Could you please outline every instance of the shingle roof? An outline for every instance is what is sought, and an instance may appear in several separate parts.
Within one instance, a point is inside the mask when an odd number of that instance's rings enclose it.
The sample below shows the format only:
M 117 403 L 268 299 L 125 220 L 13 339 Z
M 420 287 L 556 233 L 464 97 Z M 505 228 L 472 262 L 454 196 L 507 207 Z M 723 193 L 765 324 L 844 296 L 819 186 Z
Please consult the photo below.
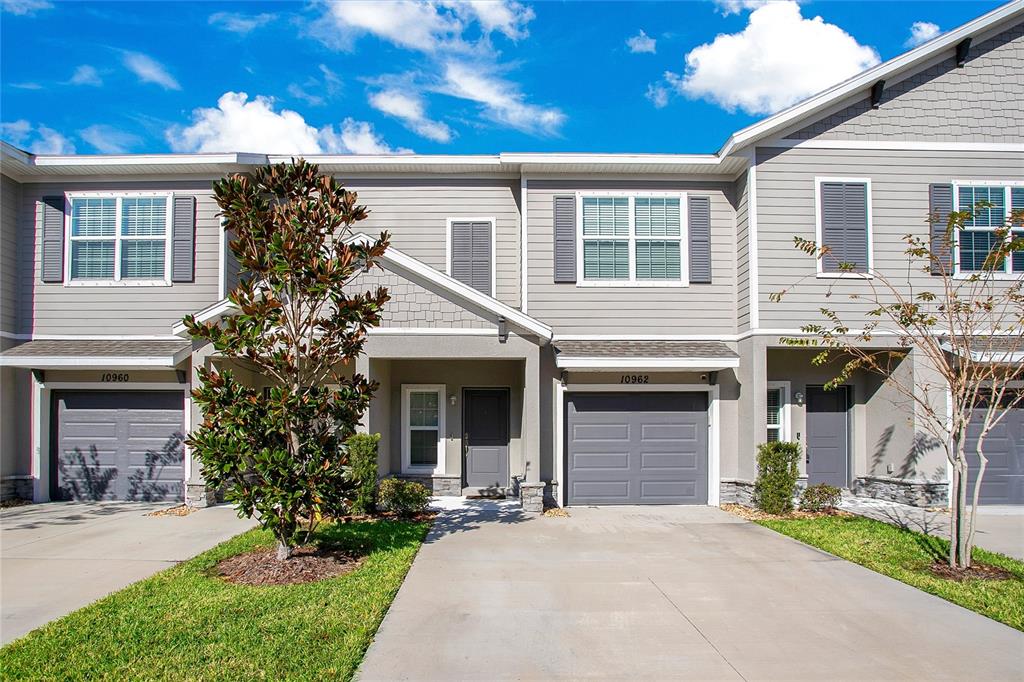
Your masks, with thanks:
M 559 357 L 606 358 L 738 358 L 737 354 L 721 342 L 711 341 L 632 341 L 604 340 L 596 341 L 574 340 L 555 341 L 556 351 Z
M 190 347 L 190 343 L 181 341 L 84 340 L 32 340 L 10 348 L 0 353 L 0 357 L 8 358 L 23 357 L 145 357 L 171 356 Z

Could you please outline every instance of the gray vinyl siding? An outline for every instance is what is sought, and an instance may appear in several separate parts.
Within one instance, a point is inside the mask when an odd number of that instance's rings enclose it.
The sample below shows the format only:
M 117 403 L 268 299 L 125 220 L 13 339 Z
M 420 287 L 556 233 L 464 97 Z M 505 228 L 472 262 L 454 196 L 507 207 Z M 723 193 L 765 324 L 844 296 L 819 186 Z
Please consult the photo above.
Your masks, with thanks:
M 747 173 L 743 172 L 736 180 L 733 191 L 736 215 L 736 301 L 737 331 L 746 331 L 750 326 L 749 286 L 750 282 L 749 263 L 748 185 Z
M 96 183 L 24 184 L 18 217 L 21 238 L 35 247 L 21 252 L 19 311 L 23 333 L 38 335 L 170 335 L 172 326 L 186 314 L 195 312 L 217 301 L 219 264 L 217 207 L 210 192 L 210 183 L 206 181 L 182 182 L 123 182 Z M 197 197 L 195 273 L 194 282 L 175 283 L 171 286 L 91 286 L 67 287 L 62 283 L 43 283 L 40 279 L 41 235 L 35 231 L 35 206 L 44 196 L 59 195 L 69 191 L 143 191 L 147 190 L 192 193 Z
M 939 61 L 901 81 L 886 86 L 878 109 L 872 109 L 867 92 L 842 106 L 834 113 L 786 136 L 795 139 L 852 139 L 981 142 L 1020 142 L 1024 136 L 1024 67 L 1024 21 L 990 38 L 973 44 L 965 67 L 957 68 L 955 61 L 955 50 L 951 47 Z
M 519 180 L 491 179 L 358 179 L 344 181 L 347 188 L 358 192 L 360 204 L 366 205 L 370 211 L 369 218 L 357 224 L 356 230 L 375 236 L 382 230 L 388 230 L 392 236 L 392 246 L 442 272 L 446 272 L 446 230 L 448 218 L 495 218 L 496 299 L 518 308 L 520 300 L 520 216 L 518 204 Z
M 815 176 L 871 178 L 873 268 L 890 278 L 906 281 L 907 264 L 903 236 L 911 232 L 928 239 L 929 185 L 965 179 L 1003 181 L 1024 181 L 1024 152 L 952 152 L 788 149 L 759 149 L 757 156 L 759 291 L 760 326 L 791 329 L 822 319 L 819 310 L 831 288 L 828 304 L 836 310 L 847 324 L 855 328 L 866 323 L 867 302 L 849 299 L 850 293 L 867 294 L 870 290 L 865 282 L 854 279 L 815 278 L 815 260 L 799 252 L 792 243 L 795 235 L 813 240 L 815 236 Z M 936 279 L 918 268 L 911 271 L 911 282 L 918 291 L 937 286 Z M 770 293 L 789 288 L 781 303 L 769 302 Z
M 529 181 L 527 206 L 528 216 L 528 313 L 554 328 L 557 334 L 726 334 L 735 332 L 734 292 L 735 286 L 735 213 L 731 203 L 732 183 L 685 181 L 611 181 L 596 179 L 541 179 Z M 683 191 L 711 198 L 711 244 L 713 283 L 684 287 L 581 287 L 571 283 L 555 283 L 553 268 L 553 200 L 555 196 L 588 191 Z
M 22 194 L 22 185 L 6 176 L 0 176 L 0 331 L 14 333 L 19 332 L 17 314 L 19 296 L 18 285 L 18 222 L 17 214 Z

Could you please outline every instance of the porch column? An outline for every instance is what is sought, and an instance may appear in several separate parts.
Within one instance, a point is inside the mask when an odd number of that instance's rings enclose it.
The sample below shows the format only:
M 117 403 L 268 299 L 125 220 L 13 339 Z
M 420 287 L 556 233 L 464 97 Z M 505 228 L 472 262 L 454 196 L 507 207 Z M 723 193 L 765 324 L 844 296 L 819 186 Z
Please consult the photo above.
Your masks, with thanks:
M 185 396 L 185 408 L 187 417 L 186 430 L 190 432 L 202 425 L 203 417 L 200 407 L 191 399 L 191 390 L 200 386 L 199 369 L 209 364 L 209 359 L 214 353 L 213 344 L 206 344 L 199 346 L 194 342 L 191 358 L 190 379 L 189 388 Z M 216 505 L 216 491 L 206 485 L 201 469 L 201 464 L 193 455 L 190 448 L 186 447 L 185 451 L 186 465 L 185 498 L 188 505 L 202 507 Z
M 369 356 L 365 352 L 359 354 L 355 360 L 355 373 L 361 375 L 368 380 L 372 380 L 371 364 Z M 370 407 L 362 415 L 357 430 L 360 433 L 366 433 L 370 432 Z
M 540 413 L 541 408 L 540 391 L 540 358 L 541 346 L 533 345 L 527 351 L 524 364 L 523 427 L 524 431 L 522 436 L 524 456 L 526 464 L 526 481 L 532 483 L 541 482 Z

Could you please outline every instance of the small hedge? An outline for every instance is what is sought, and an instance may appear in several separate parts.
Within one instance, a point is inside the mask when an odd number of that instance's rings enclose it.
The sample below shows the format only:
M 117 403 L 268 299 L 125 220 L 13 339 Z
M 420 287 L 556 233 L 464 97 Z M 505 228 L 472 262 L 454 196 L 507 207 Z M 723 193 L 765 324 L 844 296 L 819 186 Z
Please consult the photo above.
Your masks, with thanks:
M 758 446 L 757 464 L 758 471 L 754 489 L 754 501 L 757 508 L 766 513 L 777 515 L 792 511 L 798 473 L 798 464 L 801 454 L 801 448 L 799 443 L 776 441 L 764 443 Z
M 799 506 L 802 511 L 818 512 L 825 511 L 829 511 L 838 507 L 841 501 L 841 489 L 827 484 L 815 484 L 807 487 L 801 494 L 799 502 Z
M 426 510 L 432 493 L 423 485 L 417 482 L 393 478 L 387 478 L 379 482 L 377 494 L 377 504 L 379 509 L 392 512 L 402 516 L 412 516 Z
M 372 514 L 376 509 L 376 499 L 378 472 L 378 445 L 381 438 L 380 434 L 357 434 L 350 437 L 346 442 L 348 454 L 348 475 L 355 484 L 355 496 L 351 504 L 351 511 L 356 514 Z

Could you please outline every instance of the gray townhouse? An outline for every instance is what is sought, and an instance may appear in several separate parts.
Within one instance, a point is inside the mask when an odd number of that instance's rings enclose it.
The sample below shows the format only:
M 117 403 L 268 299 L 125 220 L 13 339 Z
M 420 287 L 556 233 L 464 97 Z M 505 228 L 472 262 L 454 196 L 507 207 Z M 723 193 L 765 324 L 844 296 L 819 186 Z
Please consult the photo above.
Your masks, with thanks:
M 512 153 L 472 156 L 320 156 L 308 158 L 344 181 L 372 211 L 359 231 L 394 235 L 381 270 L 363 276 L 354 286 L 388 286 L 393 298 L 354 369 L 381 383 L 363 427 L 381 434 L 379 474 L 421 479 L 439 495 L 497 491 L 562 505 L 710 504 L 750 498 L 757 444 L 771 440 L 798 440 L 806 450 L 802 476 L 864 494 L 927 505 L 946 503 L 949 477 L 941 450 L 921 446 L 920 415 L 878 377 L 857 373 L 840 390 L 822 390 L 832 373 L 811 366 L 809 352 L 779 342 L 819 315 L 825 291 L 853 324 L 866 313 L 845 295 L 866 289 L 868 272 L 903 272 L 903 234 L 930 230 L 926 217 L 985 199 L 995 206 L 959 246 L 958 269 L 968 273 L 991 228 L 1024 199 L 1024 5 L 1017 0 L 731 136 L 716 154 L 626 154 Z M 225 295 L 237 277 L 210 191 L 213 179 L 288 158 L 256 153 L 71 156 L 33 155 L 3 144 L 0 273 L 0 447 L 3 495 L 36 499 L 210 499 L 202 474 L 180 439 L 201 418 L 188 395 L 200 367 L 230 364 L 186 337 L 181 316 L 214 320 L 233 313 Z M 983 502 L 1024 504 L 1024 410 L 1017 411 L 993 438 Z M 817 263 L 792 247 L 796 235 L 827 243 L 837 256 Z M 913 376 L 925 370 L 912 354 L 895 370 Z M 838 258 L 857 263 L 860 273 L 840 273 Z M 769 295 L 800 280 L 780 304 Z M 236 373 L 259 386 L 262 378 L 236 366 Z M 1009 276 L 1024 270 L 1020 258 L 1006 263 Z M 922 271 L 914 287 L 935 286 Z

